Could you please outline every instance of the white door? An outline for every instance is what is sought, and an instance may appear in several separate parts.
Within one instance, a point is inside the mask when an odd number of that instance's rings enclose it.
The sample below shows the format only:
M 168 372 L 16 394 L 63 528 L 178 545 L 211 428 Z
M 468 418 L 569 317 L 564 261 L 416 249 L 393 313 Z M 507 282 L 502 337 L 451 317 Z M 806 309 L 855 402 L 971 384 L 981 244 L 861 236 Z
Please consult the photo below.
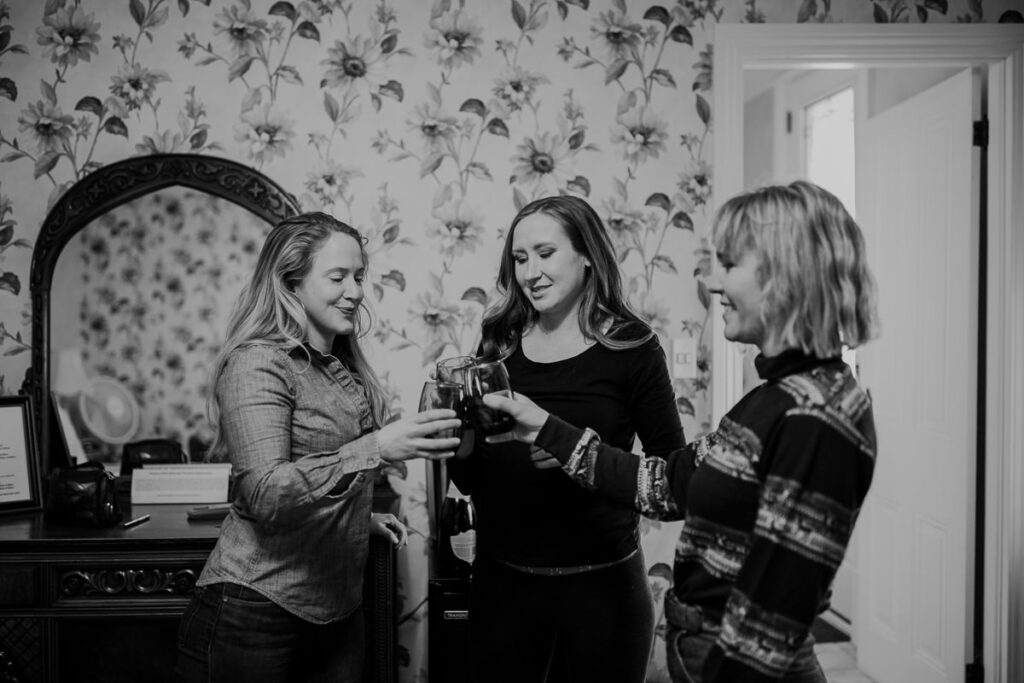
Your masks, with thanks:
M 879 447 L 873 484 L 862 512 L 854 626 L 859 668 L 879 683 L 937 683 L 963 681 L 968 654 L 973 577 L 978 295 L 978 154 L 972 146 L 972 123 L 979 115 L 980 87 L 969 69 L 867 120 L 858 151 L 858 218 L 866 233 L 870 261 L 878 281 L 882 336 L 859 353 L 861 376 L 873 399 Z

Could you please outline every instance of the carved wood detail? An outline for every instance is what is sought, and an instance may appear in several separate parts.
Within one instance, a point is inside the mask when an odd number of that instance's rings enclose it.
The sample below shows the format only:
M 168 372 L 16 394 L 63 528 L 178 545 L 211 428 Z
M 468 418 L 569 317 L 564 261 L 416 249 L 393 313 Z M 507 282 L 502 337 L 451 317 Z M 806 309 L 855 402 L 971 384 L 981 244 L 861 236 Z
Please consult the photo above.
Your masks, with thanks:
M 154 568 L 132 569 L 118 568 L 120 569 L 96 569 L 65 571 L 58 578 L 58 592 L 61 597 L 99 597 L 122 596 L 151 596 L 164 594 L 171 596 L 188 596 L 193 593 L 197 577 L 196 570 L 178 568 L 172 569 Z

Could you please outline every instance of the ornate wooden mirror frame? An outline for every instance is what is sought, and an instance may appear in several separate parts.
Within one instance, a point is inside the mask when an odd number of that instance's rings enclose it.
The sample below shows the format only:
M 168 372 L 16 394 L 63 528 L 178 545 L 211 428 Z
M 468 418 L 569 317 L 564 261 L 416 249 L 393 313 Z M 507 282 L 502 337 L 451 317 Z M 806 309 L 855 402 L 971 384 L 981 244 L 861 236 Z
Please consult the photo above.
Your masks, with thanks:
M 62 250 L 72 237 L 98 217 L 120 205 L 152 192 L 172 186 L 184 186 L 226 199 L 244 208 L 271 224 L 298 212 L 298 205 L 294 197 L 269 178 L 252 168 L 230 160 L 196 154 L 160 154 L 129 158 L 101 168 L 75 183 L 57 202 L 47 214 L 34 247 L 30 273 L 32 346 L 31 361 L 21 391 L 31 397 L 35 406 L 35 436 L 41 459 L 41 472 L 46 473 L 53 467 L 66 464 L 66 454 L 57 454 L 54 448 L 54 427 L 50 401 L 50 291 L 55 267 Z

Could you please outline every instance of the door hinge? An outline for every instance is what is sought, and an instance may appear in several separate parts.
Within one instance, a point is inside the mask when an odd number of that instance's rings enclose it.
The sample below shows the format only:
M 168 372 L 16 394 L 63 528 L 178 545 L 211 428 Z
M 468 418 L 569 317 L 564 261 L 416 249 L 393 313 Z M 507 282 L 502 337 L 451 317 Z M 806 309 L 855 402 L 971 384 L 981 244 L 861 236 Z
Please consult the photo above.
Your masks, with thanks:
M 989 139 L 989 127 L 987 118 L 984 118 L 973 122 L 973 128 L 972 145 L 979 147 L 987 147 Z
M 983 683 L 984 677 L 983 664 L 976 662 L 966 664 L 965 671 L 965 683 Z

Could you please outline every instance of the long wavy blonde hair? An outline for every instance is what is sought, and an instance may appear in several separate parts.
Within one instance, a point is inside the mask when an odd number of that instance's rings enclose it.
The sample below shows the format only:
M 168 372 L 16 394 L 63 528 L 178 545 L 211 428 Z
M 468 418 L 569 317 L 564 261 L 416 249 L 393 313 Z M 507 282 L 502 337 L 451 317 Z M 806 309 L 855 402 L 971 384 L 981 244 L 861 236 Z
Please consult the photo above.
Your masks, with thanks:
M 216 392 L 217 383 L 229 357 L 238 348 L 254 345 L 282 347 L 288 351 L 298 348 L 310 355 L 304 344 L 307 336 L 307 314 L 294 291 L 311 270 L 314 257 L 331 234 L 340 233 L 352 237 L 359 244 L 364 268 L 368 265 L 365 241 L 356 229 L 322 212 L 310 212 L 281 220 L 269 234 L 261 250 L 252 276 L 241 292 L 230 317 L 225 341 L 213 367 L 207 410 L 215 435 L 206 459 L 223 459 L 224 446 L 219 423 L 220 407 Z M 365 302 L 361 302 L 356 331 L 350 335 L 337 335 L 331 353 L 346 363 L 360 379 L 367 394 L 377 426 L 385 424 L 389 417 L 382 384 L 368 363 L 357 339 L 369 330 L 369 317 Z

